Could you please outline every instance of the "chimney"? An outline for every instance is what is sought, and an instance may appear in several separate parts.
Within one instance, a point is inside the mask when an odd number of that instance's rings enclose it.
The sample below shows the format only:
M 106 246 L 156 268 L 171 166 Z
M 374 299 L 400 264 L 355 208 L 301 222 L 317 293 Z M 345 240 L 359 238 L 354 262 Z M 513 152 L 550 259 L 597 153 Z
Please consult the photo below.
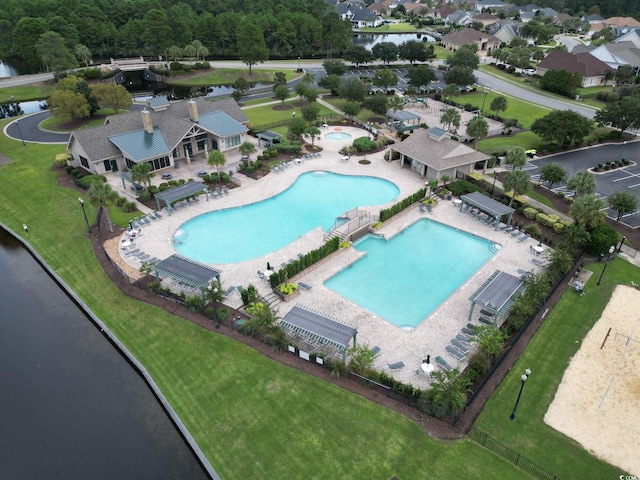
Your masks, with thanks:
M 150 112 L 149 112 L 146 108 L 141 111 L 143 126 L 144 128 L 147 133 L 152 134 L 154 130 Z
M 192 99 L 188 101 L 189 118 L 196 124 L 199 120 L 199 116 L 196 102 Z

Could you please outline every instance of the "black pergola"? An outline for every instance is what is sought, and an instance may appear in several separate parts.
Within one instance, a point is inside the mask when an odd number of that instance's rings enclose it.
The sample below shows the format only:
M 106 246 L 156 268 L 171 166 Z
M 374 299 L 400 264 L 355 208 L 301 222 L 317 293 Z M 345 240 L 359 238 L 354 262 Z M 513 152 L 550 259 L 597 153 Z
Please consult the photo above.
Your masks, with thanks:
M 257 139 L 265 141 L 266 146 L 272 146 L 275 142 L 280 143 L 282 140 L 282 135 L 275 132 L 269 131 L 265 131 L 257 134 Z
M 524 282 L 519 278 L 501 271 L 496 270 L 491 276 L 469 299 L 471 302 L 471 307 L 468 319 L 471 321 L 476 304 L 479 305 L 493 314 L 494 323 L 498 322 L 496 317 L 506 314 L 514 303 L 518 293 L 524 288 Z
M 462 202 L 460 205 L 460 212 L 465 204 L 470 205 L 494 217 L 496 221 L 494 229 L 498 229 L 502 216 L 508 215 L 507 225 L 511 223 L 513 212 L 516 210 L 488 197 L 480 192 L 473 192 L 462 196 L 460 198 Z
M 161 192 L 155 194 L 155 198 L 157 203 L 157 210 L 160 210 L 160 201 L 166 202 L 165 203 L 170 216 L 172 208 L 171 204 L 176 201 L 190 197 L 201 192 L 204 192 L 208 202 L 208 188 L 204 183 L 192 181 Z
M 346 361 L 346 351 L 352 338 L 355 346 L 357 333 L 357 329 L 300 306 L 295 306 L 280 322 L 280 326 L 283 331 L 290 330 L 323 344 L 327 344 L 334 347 L 342 353 L 343 361 Z
M 215 280 L 219 286 L 221 271 L 202 263 L 189 259 L 177 254 L 175 254 L 157 263 L 153 268 L 156 278 L 159 283 L 162 278 L 168 277 L 182 284 L 200 289 L 204 297 L 205 289 Z

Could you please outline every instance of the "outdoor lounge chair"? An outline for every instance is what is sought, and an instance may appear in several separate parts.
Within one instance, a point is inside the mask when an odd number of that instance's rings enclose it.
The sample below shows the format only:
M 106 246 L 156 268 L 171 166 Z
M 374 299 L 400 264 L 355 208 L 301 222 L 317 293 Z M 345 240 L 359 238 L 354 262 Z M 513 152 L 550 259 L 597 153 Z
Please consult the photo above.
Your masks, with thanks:
M 469 344 L 472 342 L 471 337 L 465 334 L 461 333 L 460 333 L 456 335 L 456 340 Z
M 146 224 L 150 224 L 151 223 L 146 217 L 146 215 L 142 217 L 141 220 L 142 221 Z
M 503 224 L 498 227 L 499 230 L 504 232 L 507 229 L 511 227 L 512 228 L 514 228 L 507 224 Z
M 430 204 L 426 204 L 425 206 L 428 213 L 432 213 L 432 206 Z
M 475 332 L 473 330 L 466 327 L 462 327 L 461 330 L 462 334 L 469 336 L 474 336 L 475 334 Z
M 510 233 L 516 229 L 514 226 L 510 225 L 502 231 L 505 233 Z
M 235 287 L 234 286 L 230 286 L 224 293 L 223 296 L 224 298 L 228 298 L 233 292 L 235 289 Z
M 532 258 L 531 261 L 535 264 L 543 268 L 546 268 L 549 264 L 549 262 L 541 260 L 534 258 Z
M 448 371 L 452 371 L 454 369 L 440 356 L 436 356 L 436 361 L 444 370 Z
M 526 234 L 516 240 L 519 240 L 517 241 L 521 243 L 527 240 L 531 236 L 528 234 Z
M 136 249 L 129 251 L 123 254 L 126 256 L 133 256 L 137 255 L 140 251 L 139 249 Z
M 222 190 L 225 195 L 228 195 L 229 193 L 229 192 L 226 186 L 224 186 L 223 185 Z
M 481 309 L 480 312 L 480 314 L 488 317 L 493 317 L 494 315 L 494 313 L 492 312 L 486 311 L 488 310 Z
M 518 229 L 513 229 L 515 230 L 511 232 L 510 235 L 515 238 L 516 237 L 520 236 L 523 232 L 522 231 Z
M 461 343 L 455 338 L 450 341 L 453 346 L 463 354 L 465 354 L 465 355 L 469 353 L 469 349 Z
M 420 204 L 419 204 L 418 208 L 421 213 L 425 213 L 426 210 L 425 209 L 424 205 Z
M 491 320 L 484 317 L 479 317 L 478 320 L 481 323 L 487 325 L 494 325 L 494 322 Z
M 307 284 L 302 282 L 298 282 L 298 286 L 303 289 L 307 291 L 311 290 L 312 288 L 313 287 Z
M 405 367 L 405 364 L 401 361 L 391 364 L 387 364 L 387 366 L 388 370 L 392 371 L 396 371 Z
M 381 348 L 378 346 L 374 346 L 371 350 L 372 353 L 376 355 L 381 351 Z
M 464 354 L 463 354 L 452 346 L 450 345 L 445 346 L 445 350 L 449 353 L 455 358 L 460 361 L 464 360 L 465 356 Z

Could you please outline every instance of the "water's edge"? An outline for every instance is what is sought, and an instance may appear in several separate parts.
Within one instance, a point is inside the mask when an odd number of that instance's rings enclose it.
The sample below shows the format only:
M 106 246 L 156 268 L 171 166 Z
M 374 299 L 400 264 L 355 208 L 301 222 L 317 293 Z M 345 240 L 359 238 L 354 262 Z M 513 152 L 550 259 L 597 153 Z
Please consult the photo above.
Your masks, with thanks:
M 142 378 L 158 401 L 204 470 L 214 480 L 221 480 L 219 476 L 190 433 L 144 366 L 137 359 L 116 336 L 91 310 L 57 274 L 31 246 L 27 241 L 2 222 L 0 222 L 0 227 L 18 240 L 25 249 L 52 279 L 76 305 L 95 326 L 99 328 L 104 336 L 117 350 Z

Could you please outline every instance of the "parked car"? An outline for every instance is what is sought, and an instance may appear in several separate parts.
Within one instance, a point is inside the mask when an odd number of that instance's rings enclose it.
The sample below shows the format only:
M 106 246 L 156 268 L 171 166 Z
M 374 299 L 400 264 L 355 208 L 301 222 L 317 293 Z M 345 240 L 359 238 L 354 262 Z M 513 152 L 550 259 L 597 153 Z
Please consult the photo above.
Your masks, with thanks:
M 497 64 L 496 67 L 500 70 L 504 70 L 506 69 L 506 65 L 504 64 Z
M 536 70 L 531 68 L 527 68 L 529 69 L 523 69 L 522 71 L 523 75 L 527 75 L 529 76 L 534 75 L 536 74 Z

